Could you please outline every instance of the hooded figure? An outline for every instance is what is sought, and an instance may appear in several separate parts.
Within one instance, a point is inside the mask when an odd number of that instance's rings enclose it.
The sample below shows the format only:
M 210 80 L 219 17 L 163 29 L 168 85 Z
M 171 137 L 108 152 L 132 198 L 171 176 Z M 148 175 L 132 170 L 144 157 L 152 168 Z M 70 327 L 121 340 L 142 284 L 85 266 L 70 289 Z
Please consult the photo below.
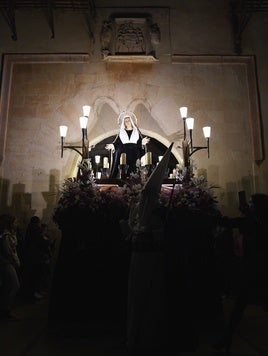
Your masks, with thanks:
M 134 352 L 137 350 L 160 350 L 166 346 L 167 313 L 166 308 L 165 271 L 165 255 L 159 246 L 164 238 L 165 222 L 166 215 L 162 216 L 159 210 L 159 196 L 163 180 L 168 164 L 173 144 L 172 143 L 159 163 L 155 168 L 142 190 L 140 200 L 137 205 L 133 208 L 129 217 L 129 226 L 132 232 L 132 251 L 129 272 L 128 287 L 127 330 L 127 347 L 130 352 Z
M 174 219 L 168 207 L 163 209 L 159 203 L 159 197 L 163 181 L 170 157 L 173 144 L 172 142 L 163 157 L 150 176 L 141 193 L 140 200 L 129 216 L 129 226 L 132 231 L 132 250 L 129 270 L 128 287 L 127 320 L 127 348 L 130 353 L 154 354 L 160 352 L 164 355 L 168 354 L 177 355 L 179 351 L 196 352 L 198 345 L 198 337 L 195 330 L 192 313 L 192 300 L 187 278 L 188 273 L 185 269 L 185 251 L 184 242 L 180 242 L 180 222 L 176 220 L 177 231 L 173 232 L 173 223 Z M 175 233 L 175 242 L 169 236 Z
M 131 173 L 135 173 L 137 169 L 137 160 L 140 160 L 145 150 L 145 145 L 149 142 L 149 138 L 143 137 L 137 126 L 137 119 L 134 113 L 130 112 L 123 112 L 118 119 L 120 125 L 120 129 L 118 134 L 112 144 L 107 144 L 105 149 L 112 150 L 113 155 L 110 176 L 110 178 L 118 178 L 119 174 L 119 165 L 121 164 L 125 165 L 126 169 L 126 176 L 129 177 Z M 121 157 L 122 153 L 124 154 L 123 162 Z
M 156 167 L 150 176 L 143 189 L 141 193 L 140 201 L 130 214 L 130 219 L 129 223 L 131 228 L 133 232 L 133 236 L 137 236 L 147 234 L 151 234 L 152 230 L 158 229 L 156 226 L 160 223 L 159 219 L 156 215 L 156 212 L 159 206 L 159 196 L 169 161 L 173 144 L 172 142 L 171 144 L 165 153 L 162 159 Z

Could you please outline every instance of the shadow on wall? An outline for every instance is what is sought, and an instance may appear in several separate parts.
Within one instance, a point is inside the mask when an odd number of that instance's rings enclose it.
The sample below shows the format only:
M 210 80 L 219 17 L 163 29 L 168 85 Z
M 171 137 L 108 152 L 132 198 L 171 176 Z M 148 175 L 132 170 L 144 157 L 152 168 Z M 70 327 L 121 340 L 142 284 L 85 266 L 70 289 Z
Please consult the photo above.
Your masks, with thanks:
M 1 203 L 0 212 L 1 214 L 6 213 L 13 215 L 19 218 L 20 222 L 23 226 L 27 224 L 31 216 L 35 215 L 35 210 L 31 209 L 31 193 L 25 193 L 25 185 L 20 183 L 14 185 L 10 189 L 10 182 L 6 179 L 1 179 L 0 183 L 1 189 Z M 9 199 L 8 195 L 9 191 L 12 191 L 11 201 L 9 205 Z
M 19 220 L 20 226 L 22 230 L 25 230 L 27 225 L 29 221 L 32 216 L 37 214 L 37 210 L 33 208 L 32 203 L 33 192 L 26 192 L 26 188 L 25 184 L 20 183 L 11 185 L 9 180 L 0 178 L 0 214 L 7 213 L 16 216 Z M 43 198 L 46 202 L 46 206 L 40 215 L 40 218 L 49 225 L 51 229 L 56 231 L 57 229 L 52 220 L 52 216 L 58 197 L 58 191 L 59 183 L 57 180 L 59 175 L 57 170 L 56 172 L 55 170 L 50 172 L 49 181 L 49 190 L 46 192 L 40 192 Z M 11 198 L 9 198 L 9 192 L 11 192 Z
M 239 205 L 239 194 L 238 196 L 239 191 L 244 190 L 246 194 L 247 200 L 255 191 L 253 183 L 253 177 L 251 176 L 245 176 L 247 177 L 242 177 L 239 187 L 236 182 L 229 182 L 227 183 L 223 193 L 224 197 L 219 196 L 219 200 L 224 199 L 226 202 L 226 209 L 224 206 L 222 209 L 222 213 L 225 215 L 232 216 L 236 216 L 240 214 Z

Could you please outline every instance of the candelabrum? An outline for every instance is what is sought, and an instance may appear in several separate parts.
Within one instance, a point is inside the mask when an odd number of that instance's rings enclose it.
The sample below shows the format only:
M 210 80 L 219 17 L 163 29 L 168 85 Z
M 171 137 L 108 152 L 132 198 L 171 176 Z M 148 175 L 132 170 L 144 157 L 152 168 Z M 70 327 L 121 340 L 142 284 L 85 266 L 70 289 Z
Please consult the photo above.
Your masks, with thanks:
M 138 165 L 140 166 L 141 179 L 145 182 L 152 172 L 153 168 L 152 159 L 152 152 L 148 151 L 145 147 L 145 153 L 141 158 Z
M 124 180 L 125 179 L 127 178 L 127 174 L 128 168 L 129 167 L 126 163 L 127 158 L 126 153 L 121 153 L 120 159 L 120 163 L 118 167 L 119 171 L 119 178 Z
M 119 167 L 119 179 L 125 180 L 127 178 L 129 165 L 123 164 L 119 164 L 118 169 Z
M 152 152 L 148 151 L 145 154 L 145 166 L 147 173 L 147 177 L 149 177 L 152 172 Z
M 103 157 L 103 161 L 102 176 L 105 178 L 109 178 L 110 169 L 109 168 L 109 162 L 108 157 Z
M 182 148 L 183 154 L 183 159 L 184 165 L 186 172 L 185 176 L 186 180 L 189 180 L 192 174 L 191 170 L 190 161 L 190 157 L 196 152 L 200 150 L 205 149 L 207 150 L 208 157 L 208 159 L 210 155 L 209 146 L 209 142 L 211 130 L 211 127 L 207 126 L 203 127 L 203 133 L 206 140 L 206 146 L 194 146 L 193 141 L 194 118 L 190 117 L 187 117 L 187 111 L 188 111 L 187 107 L 180 107 L 180 111 L 181 117 L 183 120 L 183 127 L 184 133 L 183 137 L 182 146 L 179 146 L 179 148 Z M 186 125 L 189 132 L 189 138 L 187 138 L 186 129 Z
M 89 142 L 87 134 L 87 124 L 91 108 L 90 106 L 84 105 L 83 108 L 83 116 L 80 117 L 80 125 L 82 132 L 82 141 L 81 145 L 65 145 L 65 143 L 64 142 L 67 134 L 68 128 L 65 124 L 60 126 L 61 146 L 61 158 L 63 157 L 63 153 L 64 149 L 71 149 L 77 152 L 82 158 L 82 160 L 87 159 L 89 159 L 89 152 L 92 147 L 93 146 L 89 146 Z

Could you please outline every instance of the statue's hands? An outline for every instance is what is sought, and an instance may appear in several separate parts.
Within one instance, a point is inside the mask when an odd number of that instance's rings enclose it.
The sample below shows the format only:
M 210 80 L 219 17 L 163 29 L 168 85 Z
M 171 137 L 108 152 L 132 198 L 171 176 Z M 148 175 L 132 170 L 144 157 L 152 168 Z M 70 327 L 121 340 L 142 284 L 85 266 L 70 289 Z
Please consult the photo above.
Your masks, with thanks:
M 105 147 L 105 149 L 109 150 L 113 150 L 114 152 L 115 147 L 114 149 L 114 144 L 106 144 Z
M 147 136 L 143 138 L 142 141 L 142 145 L 145 145 L 149 143 L 150 142 L 150 138 L 148 138 Z

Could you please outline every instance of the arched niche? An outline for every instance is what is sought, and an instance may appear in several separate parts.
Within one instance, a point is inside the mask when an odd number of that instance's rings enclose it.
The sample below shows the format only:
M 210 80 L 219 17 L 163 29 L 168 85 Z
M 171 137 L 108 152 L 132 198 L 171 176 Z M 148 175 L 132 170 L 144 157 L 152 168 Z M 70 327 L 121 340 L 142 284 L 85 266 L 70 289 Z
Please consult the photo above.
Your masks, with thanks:
M 97 168 L 95 161 L 95 155 L 99 155 L 101 156 L 101 160 L 100 167 L 102 164 L 103 157 L 108 157 L 110 163 L 110 151 L 105 150 L 105 145 L 114 141 L 115 135 L 113 135 L 97 143 L 90 153 L 91 163 L 92 161 L 93 170 Z M 148 151 L 152 152 L 152 161 L 153 167 L 159 160 L 158 156 L 163 156 L 167 149 L 167 147 L 162 143 L 156 139 L 152 137 L 150 137 L 150 142 L 148 145 Z M 170 174 L 175 167 L 178 162 L 178 161 L 174 155 L 175 154 L 171 154 L 171 155 L 168 166 Z
M 117 103 L 112 98 L 103 96 L 104 97 L 99 97 L 94 101 L 92 109 L 92 119 L 89 124 L 88 131 L 88 135 L 92 148 L 89 154 L 93 165 L 93 169 L 95 169 L 95 156 L 100 154 L 102 163 L 103 157 L 108 157 L 110 163 L 111 161 L 110 151 L 105 150 L 106 143 L 112 143 L 119 130 L 118 117 L 124 111 L 130 111 L 136 114 L 139 128 L 144 137 L 147 136 L 151 139 L 147 149 L 152 152 L 152 162 L 154 166 L 158 161 L 158 157 L 163 155 L 172 142 L 165 134 L 165 133 L 151 113 L 151 106 L 149 102 L 146 98 L 134 98 L 128 103 Z M 174 169 L 177 163 L 182 162 L 181 152 L 177 147 L 173 147 L 168 167 L 170 172 Z M 73 175 L 75 175 L 77 171 L 77 166 L 82 159 L 78 155 L 75 167 L 73 165 Z

